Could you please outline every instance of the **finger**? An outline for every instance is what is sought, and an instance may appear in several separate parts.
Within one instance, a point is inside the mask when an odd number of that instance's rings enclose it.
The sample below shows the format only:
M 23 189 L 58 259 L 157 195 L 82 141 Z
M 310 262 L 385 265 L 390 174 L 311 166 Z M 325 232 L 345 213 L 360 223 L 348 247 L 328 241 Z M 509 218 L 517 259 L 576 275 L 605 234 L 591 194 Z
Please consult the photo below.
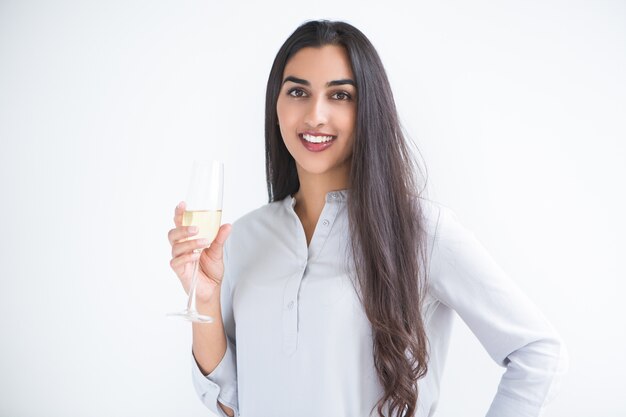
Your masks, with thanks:
M 181 255 L 185 253 L 191 252 L 196 249 L 202 249 L 207 247 L 210 243 L 208 239 L 194 239 L 188 241 L 177 243 L 172 246 L 172 257 L 176 257 Z
M 199 258 L 201 254 L 195 252 L 191 252 L 171 259 L 170 264 L 171 268 L 175 271 L 183 266 L 188 263 L 193 262 Z
M 227 223 L 221 226 L 216 237 L 211 244 L 209 248 L 204 251 L 211 260 L 216 261 L 221 261 L 223 254 L 223 246 L 230 233 L 232 229 L 232 225 Z
M 186 207 L 186 202 L 182 201 L 176 206 L 175 210 L 174 219 L 175 226 L 178 227 L 182 226 L 183 215 Z
M 174 229 L 171 229 L 168 233 L 168 239 L 171 245 L 181 242 L 191 237 L 195 236 L 198 232 L 198 226 L 181 226 Z

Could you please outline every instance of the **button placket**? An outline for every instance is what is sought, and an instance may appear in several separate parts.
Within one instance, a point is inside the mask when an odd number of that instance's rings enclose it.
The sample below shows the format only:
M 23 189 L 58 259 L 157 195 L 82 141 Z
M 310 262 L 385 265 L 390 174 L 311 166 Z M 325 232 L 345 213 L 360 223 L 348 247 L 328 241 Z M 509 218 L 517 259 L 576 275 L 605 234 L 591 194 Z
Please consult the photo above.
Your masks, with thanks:
M 283 323 L 283 350 L 286 355 L 291 355 L 297 350 L 298 326 L 298 295 L 303 277 L 306 269 L 306 263 L 300 270 L 287 280 L 284 290 L 283 297 L 283 309 L 282 313 Z
M 322 249 L 330 233 L 334 221 L 335 221 L 340 205 L 335 201 L 327 201 L 321 213 L 319 221 L 308 249 L 308 262 L 310 262 L 316 258 Z M 329 196 L 328 200 L 332 200 L 332 192 Z M 338 193 L 336 198 L 339 197 Z
M 294 273 L 286 282 L 283 294 L 282 314 L 283 340 L 282 346 L 284 354 L 290 356 L 294 354 L 297 349 L 298 335 L 298 323 L 299 309 L 298 304 L 300 288 L 307 269 L 307 265 L 317 257 L 323 248 L 341 206 L 340 202 L 341 196 L 338 192 L 328 193 L 327 203 L 324 207 L 320 217 L 320 222 L 316 228 L 311 243 L 307 246 L 303 228 L 297 215 L 294 210 L 295 204 L 295 199 L 291 198 L 289 212 L 293 215 L 294 221 L 300 235 L 299 239 L 302 243 L 298 242 L 296 250 L 298 258 L 302 261 L 299 271 Z

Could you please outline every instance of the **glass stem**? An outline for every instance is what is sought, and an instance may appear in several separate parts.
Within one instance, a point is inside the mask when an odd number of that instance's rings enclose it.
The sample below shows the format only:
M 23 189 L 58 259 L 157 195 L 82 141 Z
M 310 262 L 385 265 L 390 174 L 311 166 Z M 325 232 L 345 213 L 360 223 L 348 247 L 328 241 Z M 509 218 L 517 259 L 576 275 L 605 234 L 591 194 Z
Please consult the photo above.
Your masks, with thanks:
M 197 313 L 196 304 L 196 297 L 197 277 L 197 273 L 199 265 L 199 258 L 194 261 L 192 277 L 187 308 L 187 311 Z M 196 250 L 193 252 L 197 252 L 201 250 Z

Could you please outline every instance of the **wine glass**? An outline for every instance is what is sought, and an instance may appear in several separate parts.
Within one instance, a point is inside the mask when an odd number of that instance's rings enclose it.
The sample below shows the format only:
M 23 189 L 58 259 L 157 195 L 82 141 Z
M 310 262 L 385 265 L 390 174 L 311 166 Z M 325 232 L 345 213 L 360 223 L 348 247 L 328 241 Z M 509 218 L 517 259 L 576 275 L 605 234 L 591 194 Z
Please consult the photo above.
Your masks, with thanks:
M 211 243 L 216 236 L 221 223 L 223 188 L 223 163 L 219 161 L 205 161 L 197 160 L 193 162 L 192 173 L 186 201 L 187 206 L 183 215 L 182 226 L 198 226 L 198 233 L 192 239 L 205 238 Z M 212 323 L 214 318 L 199 313 L 196 308 L 197 273 L 199 265 L 199 258 L 194 261 L 191 285 L 189 291 L 189 297 L 186 309 L 180 312 L 168 313 L 168 316 L 179 316 L 193 322 L 204 323 Z M 193 252 L 202 252 L 201 247 Z

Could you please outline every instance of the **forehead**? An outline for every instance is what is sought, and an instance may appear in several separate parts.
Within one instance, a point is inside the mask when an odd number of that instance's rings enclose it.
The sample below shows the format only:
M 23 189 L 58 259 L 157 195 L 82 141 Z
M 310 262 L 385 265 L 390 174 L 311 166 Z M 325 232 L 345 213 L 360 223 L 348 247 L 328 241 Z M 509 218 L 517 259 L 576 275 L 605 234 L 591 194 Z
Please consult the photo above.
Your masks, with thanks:
M 338 79 L 353 79 L 350 61 L 346 51 L 344 47 L 336 45 L 327 45 L 320 47 L 307 47 L 300 50 L 290 58 L 285 67 L 283 79 L 288 76 L 294 76 L 308 80 L 312 82 L 317 80 L 325 82 Z

